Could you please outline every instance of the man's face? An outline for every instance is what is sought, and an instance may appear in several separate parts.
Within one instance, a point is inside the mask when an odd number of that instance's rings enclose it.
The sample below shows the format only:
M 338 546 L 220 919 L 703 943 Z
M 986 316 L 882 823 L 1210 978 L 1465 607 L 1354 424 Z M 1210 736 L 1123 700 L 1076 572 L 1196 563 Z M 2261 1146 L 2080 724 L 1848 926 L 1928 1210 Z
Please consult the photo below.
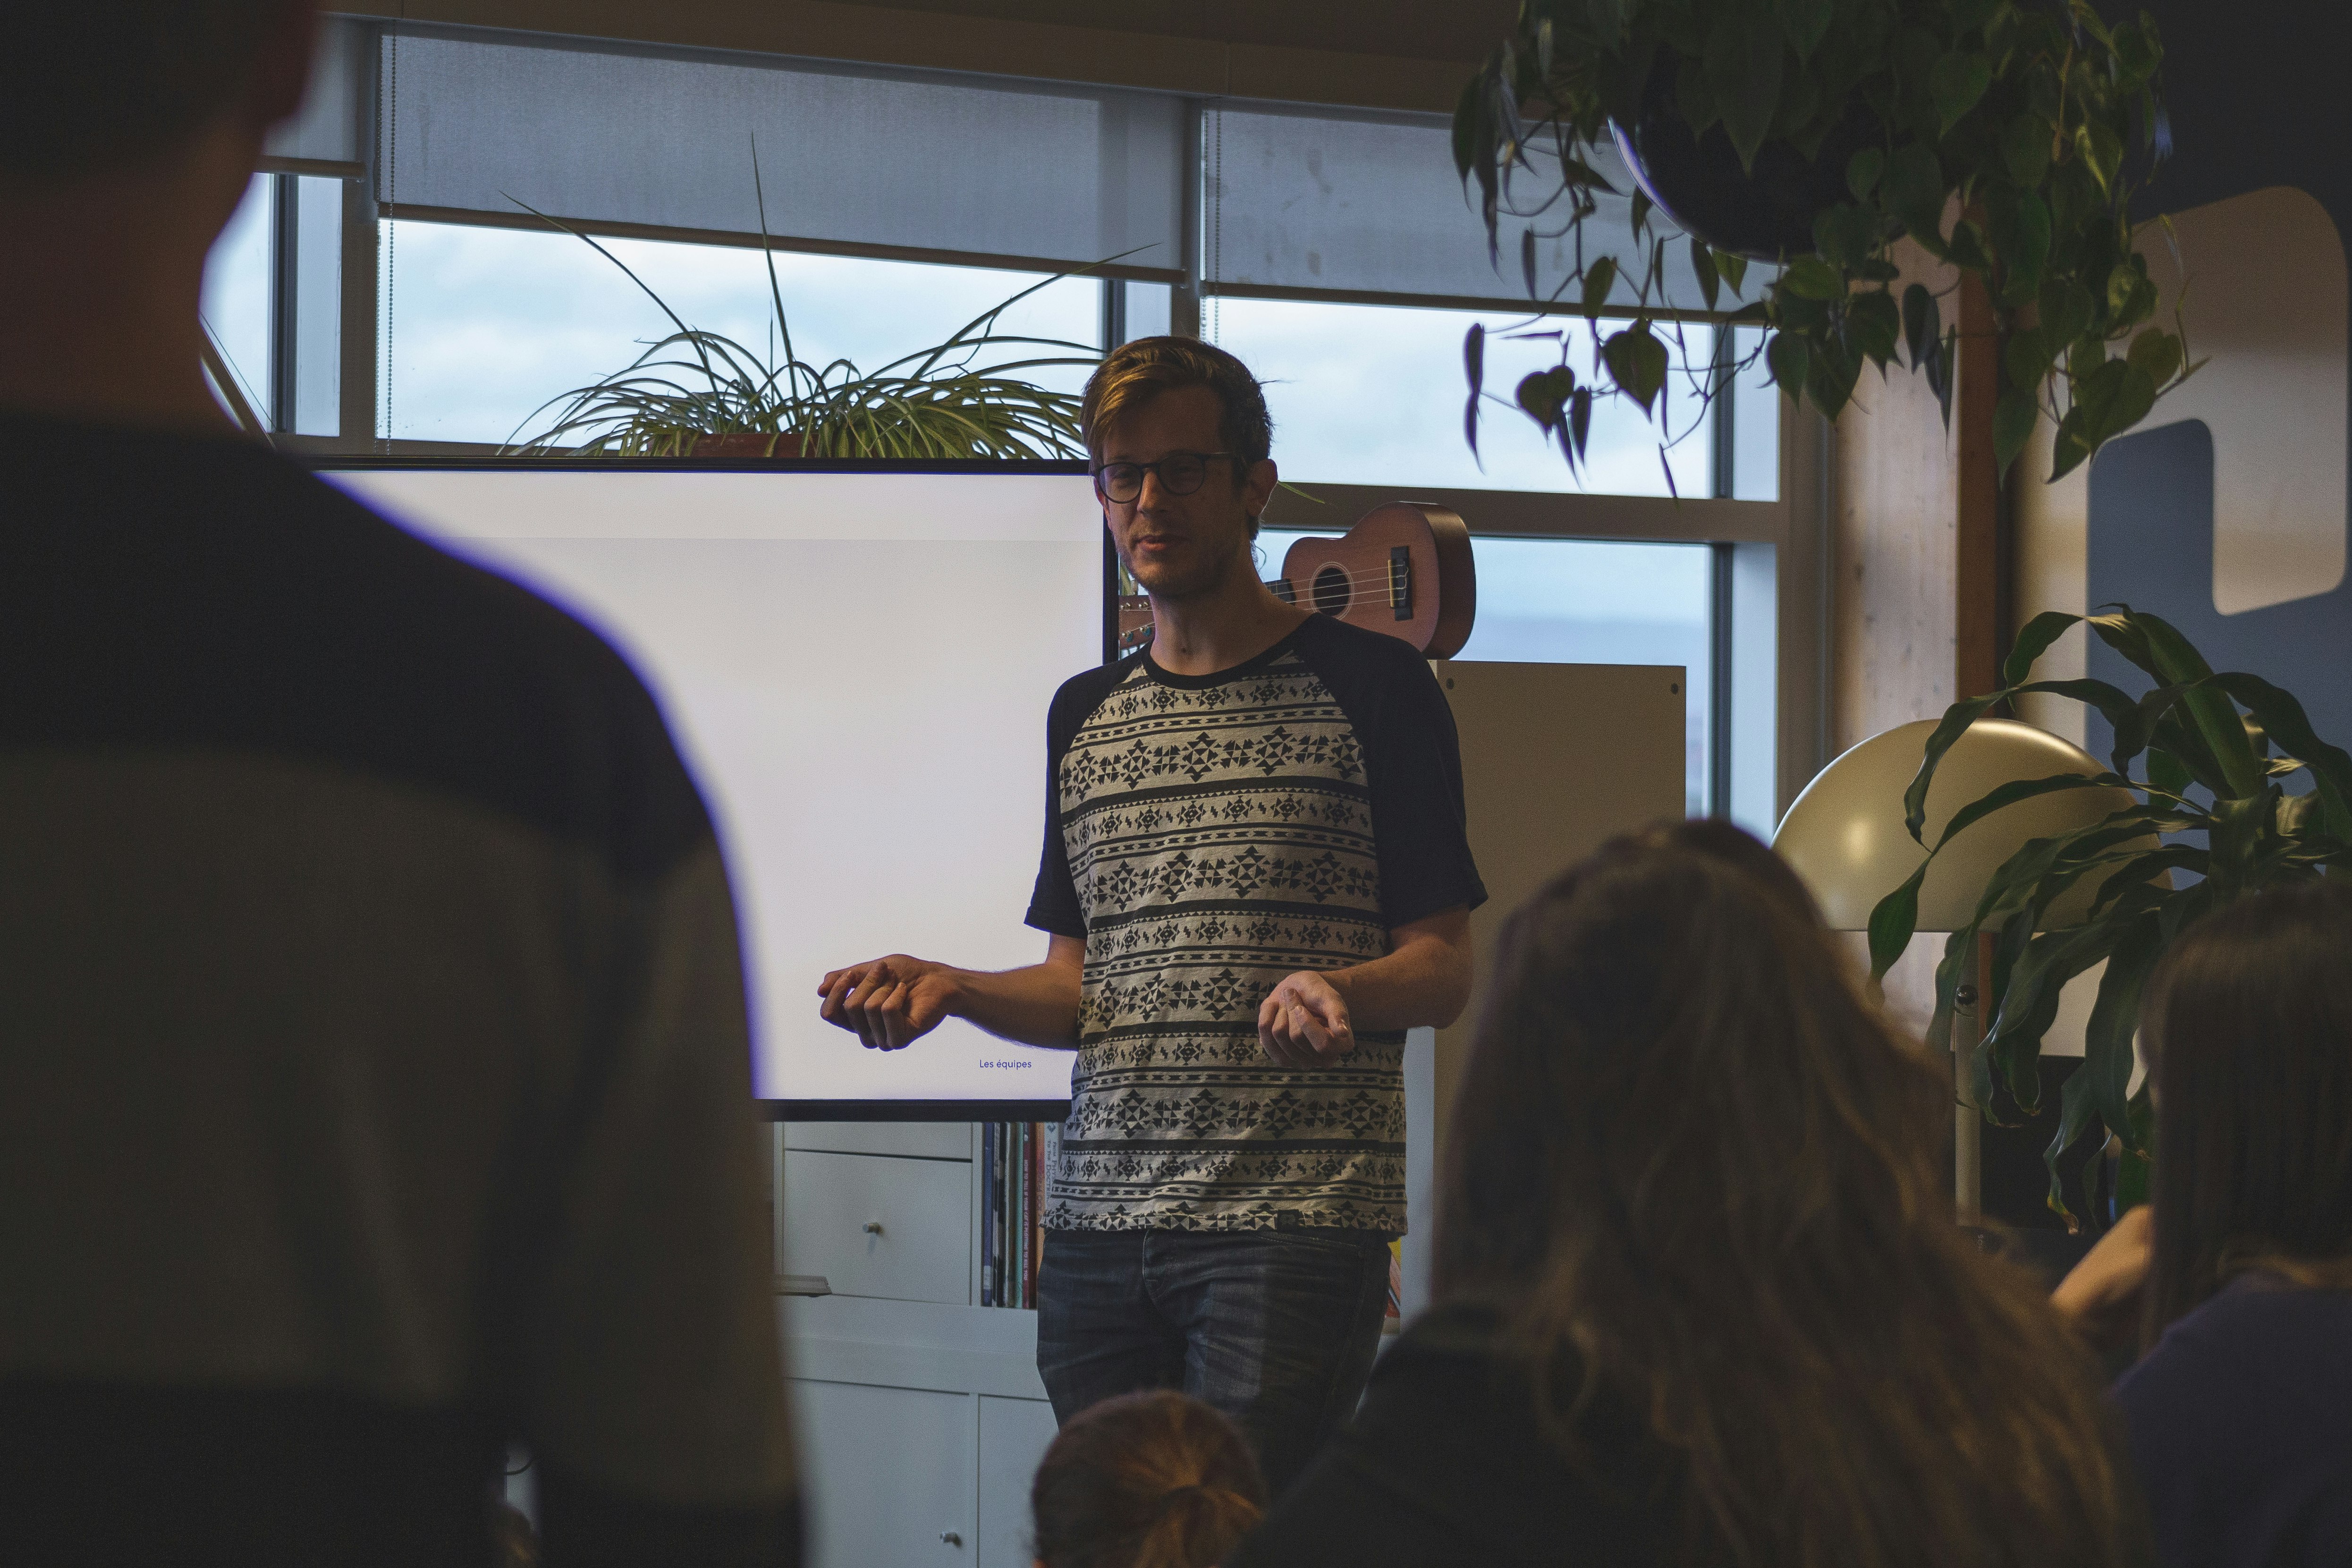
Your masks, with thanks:
M 1214 458 L 1208 463 L 1199 489 L 1187 495 L 1173 494 L 1157 473 L 1146 470 L 1140 494 L 1130 503 L 1103 500 L 1106 521 L 1123 563 L 1145 591 L 1162 599 L 1180 600 L 1213 592 L 1234 570 L 1251 570 L 1250 517 L 1263 507 L 1274 483 L 1274 466 L 1269 460 L 1240 473 L 1231 459 Z M 1177 453 L 1211 454 L 1223 450 L 1219 429 L 1223 410 L 1216 394 L 1203 385 L 1164 392 L 1122 416 L 1105 434 L 1098 462 L 1152 464 Z

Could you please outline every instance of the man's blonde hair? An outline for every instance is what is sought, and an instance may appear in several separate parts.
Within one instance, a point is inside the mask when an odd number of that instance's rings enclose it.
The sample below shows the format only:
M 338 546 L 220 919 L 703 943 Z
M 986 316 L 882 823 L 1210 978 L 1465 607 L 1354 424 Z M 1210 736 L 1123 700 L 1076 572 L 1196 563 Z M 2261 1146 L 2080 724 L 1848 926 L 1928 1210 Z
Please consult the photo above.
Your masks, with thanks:
M 1259 382 L 1238 358 L 1214 346 L 1192 338 L 1164 336 L 1134 340 L 1108 353 L 1088 382 L 1082 403 L 1081 427 L 1090 457 L 1098 462 L 1108 430 L 1122 416 L 1165 392 L 1204 385 L 1216 395 L 1222 406 L 1219 431 L 1222 447 L 1235 459 L 1237 479 L 1270 454 L 1271 422 Z

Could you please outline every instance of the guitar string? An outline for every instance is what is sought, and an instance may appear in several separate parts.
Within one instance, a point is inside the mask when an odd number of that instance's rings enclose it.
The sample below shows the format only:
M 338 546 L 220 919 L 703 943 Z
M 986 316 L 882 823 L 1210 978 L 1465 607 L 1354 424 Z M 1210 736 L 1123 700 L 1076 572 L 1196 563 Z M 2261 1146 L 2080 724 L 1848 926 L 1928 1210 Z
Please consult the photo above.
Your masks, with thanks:
M 1368 584 L 1376 585 L 1391 584 L 1394 579 L 1390 572 L 1374 570 L 1370 572 L 1346 574 L 1345 581 L 1351 589 L 1360 586 Z M 1261 580 L 1270 586 L 1276 582 L 1287 580 L 1286 578 Z M 1316 577 L 1307 580 L 1310 590 L 1314 583 L 1322 579 L 1318 573 Z M 1141 597 L 1145 595 L 1122 595 L 1122 597 Z

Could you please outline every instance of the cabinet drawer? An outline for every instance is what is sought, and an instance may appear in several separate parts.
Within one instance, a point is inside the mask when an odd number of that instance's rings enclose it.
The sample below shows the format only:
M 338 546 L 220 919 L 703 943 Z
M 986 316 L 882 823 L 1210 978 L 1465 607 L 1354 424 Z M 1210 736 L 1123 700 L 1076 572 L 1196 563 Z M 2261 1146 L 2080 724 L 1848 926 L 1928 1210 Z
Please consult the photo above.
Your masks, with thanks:
M 964 1304 L 970 1300 L 971 1258 L 971 1164 L 963 1163 L 788 1150 L 785 1156 L 782 1273 L 824 1275 L 835 1294 Z
M 810 1529 L 809 1563 L 821 1568 L 972 1568 L 978 1556 L 974 1512 L 977 1463 L 971 1395 L 794 1379 L 793 1383 Z

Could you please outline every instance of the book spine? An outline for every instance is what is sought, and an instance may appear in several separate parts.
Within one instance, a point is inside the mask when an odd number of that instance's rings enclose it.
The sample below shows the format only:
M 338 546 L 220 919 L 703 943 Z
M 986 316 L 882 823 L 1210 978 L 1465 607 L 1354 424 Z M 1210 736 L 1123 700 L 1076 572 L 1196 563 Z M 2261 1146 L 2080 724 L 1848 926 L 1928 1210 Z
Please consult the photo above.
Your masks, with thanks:
M 1042 1218 L 1044 1209 L 1045 1124 L 1037 1122 L 1032 1126 L 1031 1184 L 1024 1227 L 1030 1241 L 1026 1290 L 1028 1304 L 1034 1308 L 1036 1304 L 1036 1279 L 1042 1261 L 1043 1241 Z
M 979 1177 L 982 1185 L 979 1242 L 980 1257 L 980 1303 L 983 1308 L 995 1305 L 992 1271 L 992 1217 L 994 1210 L 993 1171 L 992 1156 L 994 1124 L 982 1123 L 982 1144 Z

